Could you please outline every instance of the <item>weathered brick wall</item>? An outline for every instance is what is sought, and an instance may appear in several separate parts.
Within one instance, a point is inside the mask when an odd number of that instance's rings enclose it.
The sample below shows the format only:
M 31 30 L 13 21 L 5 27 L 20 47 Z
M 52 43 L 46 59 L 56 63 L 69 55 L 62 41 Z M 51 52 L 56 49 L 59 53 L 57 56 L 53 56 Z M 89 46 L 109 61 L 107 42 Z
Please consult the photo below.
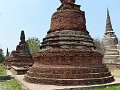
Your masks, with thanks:
M 67 11 L 61 11 L 54 13 L 53 17 L 52 15 L 50 30 L 52 31 L 53 30 L 65 30 L 63 29 L 68 30 L 75 30 L 86 31 L 86 26 L 85 25 L 86 23 L 84 15 L 84 12 L 80 11 L 72 10 L 74 11 L 70 10 L 65 10 Z
M 103 57 L 100 53 L 91 51 L 84 51 L 77 49 L 54 49 L 50 50 L 45 50 L 47 51 L 37 53 L 34 57 L 36 62 L 34 63 L 39 63 L 45 65 L 65 65 L 76 66 L 80 66 L 93 65 L 97 64 L 98 65 L 102 64 L 102 59 Z M 41 58 L 36 58 L 39 57 Z

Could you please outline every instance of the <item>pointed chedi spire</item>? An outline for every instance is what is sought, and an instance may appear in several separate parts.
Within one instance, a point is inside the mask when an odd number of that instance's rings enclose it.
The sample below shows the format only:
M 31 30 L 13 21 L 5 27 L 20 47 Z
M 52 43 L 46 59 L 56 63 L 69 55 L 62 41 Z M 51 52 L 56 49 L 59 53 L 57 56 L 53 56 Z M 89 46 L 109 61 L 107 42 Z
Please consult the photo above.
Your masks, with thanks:
M 117 69 L 117 66 L 115 66 L 119 64 L 119 56 L 118 58 L 119 54 L 117 43 L 118 45 L 118 40 L 117 36 L 116 36 L 114 31 L 113 31 L 111 22 L 108 8 L 107 10 L 107 17 L 106 26 L 106 30 L 103 40 L 103 45 L 105 49 L 105 51 L 103 59 L 103 63 L 108 65 L 108 68 L 113 70 L 114 69 L 114 70 Z M 111 66 L 112 64 L 112 68 Z M 114 66 L 115 68 L 113 68 Z
M 9 56 L 9 51 L 7 47 L 6 56 L 6 60 Z
M 108 8 L 107 9 L 107 14 L 106 27 L 106 33 L 109 32 L 113 31 L 111 21 Z
M 9 52 L 7 47 L 7 50 L 6 55 L 10 56 L 9 55 Z
M 106 30 L 104 34 L 104 36 L 102 42 L 105 48 L 110 46 L 113 45 L 117 45 L 118 44 L 118 40 L 117 36 L 116 36 L 114 31 L 113 30 L 110 17 L 108 7 L 107 10 L 107 15 L 106 26 Z
M 21 31 L 21 35 L 20 38 L 21 42 L 25 42 L 25 35 L 24 31 Z

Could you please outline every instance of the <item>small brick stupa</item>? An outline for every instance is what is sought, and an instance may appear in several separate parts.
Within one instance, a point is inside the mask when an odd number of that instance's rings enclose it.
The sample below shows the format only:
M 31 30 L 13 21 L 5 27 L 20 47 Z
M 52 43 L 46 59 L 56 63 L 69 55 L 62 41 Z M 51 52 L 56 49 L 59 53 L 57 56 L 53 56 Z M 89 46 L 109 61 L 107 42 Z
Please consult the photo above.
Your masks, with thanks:
M 46 84 L 55 85 L 89 85 L 102 84 L 109 83 L 114 81 L 114 79 L 110 72 L 109 72 L 107 67 L 103 64 L 102 65 L 102 60 L 103 56 L 98 52 L 95 50 L 95 46 L 94 45 L 93 40 L 86 29 L 86 22 L 85 15 L 84 11 L 80 11 L 80 5 L 78 5 L 74 4 L 76 0 L 61 0 L 61 5 L 53 15 L 51 19 L 51 25 L 50 29 L 47 34 L 47 35 L 43 40 L 42 47 L 41 45 L 41 49 L 34 57 L 34 61 L 35 59 L 34 65 L 29 70 L 25 76 L 25 80 L 29 82 L 36 83 Z
M 11 58 L 12 61 L 11 65 L 14 66 L 19 66 L 17 67 L 21 66 L 19 67 L 23 66 L 21 67 L 26 66 L 31 66 L 33 63 L 32 55 L 30 54 L 29 47 L 26 41 L 25 40 L 25 36 L 24 31 L 21 31 L 21 33 L 19 45 L 17 45 L 16 50 L 17 51 L 12 51 L 11 55 L 12 53 Z
M 28 69 L 28 68 L 25 69 L 24 67 L 28 67 L 33 65 L 33 61 L 31 53 L 30 55 L 29 47 L 26 41 L 25 40 L 25 36 L 24 31 L 21 31 L 21 33 L 19 45 L 17 45 L 16 50 L 17 51 L 12 51 L 9 58 L 10 65 L 16 72 L 17 70 L 19 74 L 19 71 L 18 70 L 22 71 L 20 73 L 24 74 L 22 72 L 29 70 Z M 23 69 L 20 69 L 21 68 Z
M 102 42 L 105 48 L 109 48 L 109 46 L 116 46 L 118 44 L 118 40 L 117 36 L 116 36 L 114 31 L 113 30 L 110 16 L 109 11 L 107 8 L 107 13 L 106 26 L 106 30 L 104 34 L 104 36 Z

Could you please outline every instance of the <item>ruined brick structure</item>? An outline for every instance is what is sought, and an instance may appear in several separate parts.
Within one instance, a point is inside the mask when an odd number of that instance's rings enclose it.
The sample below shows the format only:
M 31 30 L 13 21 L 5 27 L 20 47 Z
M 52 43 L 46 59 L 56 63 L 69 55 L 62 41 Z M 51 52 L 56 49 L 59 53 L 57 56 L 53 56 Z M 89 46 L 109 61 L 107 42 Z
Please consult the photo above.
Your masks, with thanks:
M 57 10 L 52 16 L 50 29 L 47 34 L 42 43 L 41 50 L 37 52 L 34 56 L 34 64 L 29 70 L 25 76 L 25 80 L 29 82 L 56 85 L 89 85 L 100 84 L 109 83 L 113 81 L 114 81 L 114 79 L 110 72 L 109 72 L 107 67 L 103 64 L 102 65 L 102 60 L 103 56 L 98 52 L 96 51 L 95 46 L 93 42 L 93 40 L 89 34 L 89 33 L 86 28 L 86 25 L 85 12 L 80 10 L 80 5 L 78 5 L 74 4 L 76 0 L 61 0 L 61 5 Z
M 25 43 L 25 36 L 24 31 L 21 31 L 21 33 L 19 45 L 17 45 L 16 50 L 11 52 L 9 59 L 10 66 L 24 67 L 25 66 L 32 66 L 33 62 L 32 55 L 30 54 L 29 47 L 27 43 L 26 41 Z
M 106 25 L 106 29 L 102 42 L 105 47 L 108 47 L 112 45 L 117 45 L 118 43 L 118 38 L 116 36 L 114 31 L 113 30 L 110 17 L 108 8 L 107 11 L 107 16 Z
M 111 19 L 110 18 L 109 11 L 107 8 L 107 16 L 106 25 L 106 29 L 103 39 L 103 41 L 102 41 L 105 48 L 105 51 L 103 59 L 103 63 L 105 63 L 109 68 L 113 70 L 114 69 L 120 69 L 120 64 L 119 66 L 120 62 L 120 54 L 119 49 L 120 51 L 118 43 L 118 39 L 115 34 L 115 33 L 112 28 Z

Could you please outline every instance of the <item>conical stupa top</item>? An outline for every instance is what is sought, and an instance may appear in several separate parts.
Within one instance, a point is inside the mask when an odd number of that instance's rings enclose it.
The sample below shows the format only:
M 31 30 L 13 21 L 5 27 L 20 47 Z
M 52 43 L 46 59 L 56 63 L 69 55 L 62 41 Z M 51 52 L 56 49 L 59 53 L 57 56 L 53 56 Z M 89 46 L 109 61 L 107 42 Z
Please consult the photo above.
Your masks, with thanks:
M 24 31 L 21 31 L 21 35 L 20 38 L 21 42 L 25 42 L 25 35 Z
M 9 56 L 9 52 L 7 47 L 6 57 L 7 56 Z
M 108 8 L 107 9 L 107 14 L 106 27 L 106 32 L 108 32 L 113 31 L 111 21 Z

